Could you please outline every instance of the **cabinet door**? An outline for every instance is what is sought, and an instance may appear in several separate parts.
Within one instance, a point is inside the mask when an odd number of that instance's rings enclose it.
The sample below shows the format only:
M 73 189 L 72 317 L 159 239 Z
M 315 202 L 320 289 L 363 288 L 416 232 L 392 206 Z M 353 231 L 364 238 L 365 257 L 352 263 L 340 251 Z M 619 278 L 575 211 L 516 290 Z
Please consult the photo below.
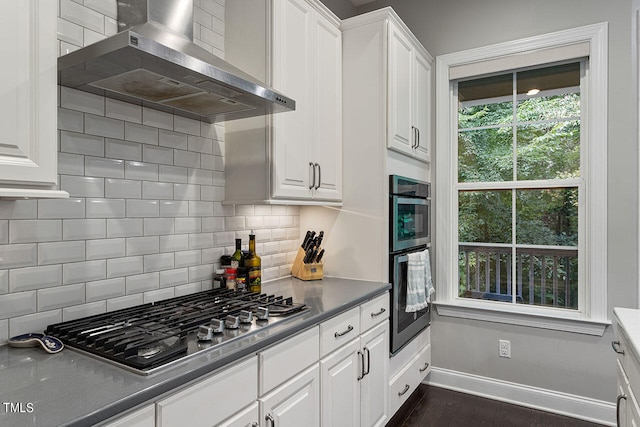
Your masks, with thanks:
M 273 183 L 272 190 L 274 198 L 311 198 L 310 183 L 313 168 L 308 164 L 314 162 L 309 148 L 311 139 L 314 134 L 313 124 L 310 119 L 312 112 L 312 101 L 311 90 L 314 80 L 313 71 L 311 65 L 313 50 L 310 39 L 313 16 L 310 6 L 303 0 L 281 0 L 273 3 L 273 88 L 296 100 L 296 110 L 273 115 L 272 174 Z
M 124 416 L 116 420 L 103 425 L 103 427 L 155 427 L 155 412 L 154 405 L 150 403 L 150 405 Z
M 412 120 L 412 85 L 413 49 L 409 40 L 389 22 L 388 80 L 388 95 L 389 99 L 388 120 L 388 147 L 402 152 L 411 154 L 415 143 L 415 135 Z
M 361 335 L 361 346 L 365 356 L 365 372 L 369 372 L 361 379 L 361 426 L 367 427 L 372 426 L 384 426 L 388 418 L 388 372 L 389 350 L 389 324 L 388 320 L 365 333 Z
M 256 401 L 238 413 L 233 415 L 228 419 L 219 424 L 216 425 L 216 427 L 259 427 L 259 409 L 258 402 Z
M 360 345 L 359 339 L 356 338 L 320 361 L 321 379 L 321 421 L 323 427 L 335 427 L 339 426 L 350 427 L 360 425 L 360 384 L 359 380 L 362 370 L 359 351 Z
M 302 426 L 309 427 L 319 426 L 319 367 L 317 362 L 311 367 L 265 396 L 259 399 L 260 409 L 260 415 L 265 427 L 298 427 Z
M 0 69 L 0 170 L 0 185 L 6 188 L 16 184 L 39 185 L 55 185 L 57 180 L 57 77 L 56 38 L 57 26 L 56 14 L 57 2 L 29 0 L 27 1 L 2 1 L 0 19 L 0 35 L 5 42 L 0 46 L 0 53 L 5 64 Z
M 418 131 L 417 135 L 418 137 L 417 145 L 414 153 L 417 159 L 426 161 L 430 161 L 430 139 L 431 129 L 430 122 L 431 112 L 429 107 L 431 80 L 431 66 L 428 60 L 418 52 L 416 50 L 414 58 L 414 85 L 413 122 Z

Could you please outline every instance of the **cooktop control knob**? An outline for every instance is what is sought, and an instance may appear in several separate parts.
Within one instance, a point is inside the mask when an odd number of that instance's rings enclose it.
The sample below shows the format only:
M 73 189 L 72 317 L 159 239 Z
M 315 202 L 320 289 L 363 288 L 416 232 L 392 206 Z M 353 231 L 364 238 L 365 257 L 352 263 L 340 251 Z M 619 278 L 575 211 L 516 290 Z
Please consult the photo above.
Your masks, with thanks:
M 211 321 L 210 326 L 211 327 L 214 334 L 219 334 L 224 332 L 225 324 L 222 320 L 213 318 Z
M 247 310 L 244 310 L 240 311 L 239 316 L 238 316 L 241 323 L 251 323 L 253 319 L 253 315 L 251 311 Z
M 226 319 L 225 320 L 225 327 L 228 329 L 238 329 L 240 325 L 240 320 L 238 316 L 231 315 L 227 315 Z
M 198 330 L 197 335 L 198 340 L 203 341 L 211 341 L 213 338 L 213 330 L 214 329 L 209 326 L 205 325 L 201 325 Z
M 258 307 L 256 311 L 256 314 L 257 320 L 263 320 L 261 321 L 268 320 L 269 316 L 269 312 L 268 308 L 264 307 Z

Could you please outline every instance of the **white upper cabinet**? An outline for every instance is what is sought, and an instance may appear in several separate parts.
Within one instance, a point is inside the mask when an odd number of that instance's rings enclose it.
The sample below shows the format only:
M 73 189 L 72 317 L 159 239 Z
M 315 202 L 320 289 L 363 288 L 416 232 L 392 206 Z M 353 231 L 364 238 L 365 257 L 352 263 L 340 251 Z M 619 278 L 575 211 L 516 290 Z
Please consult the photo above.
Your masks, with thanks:
M 13 1 L 3 0 L 0 4 L 2 11 L 0 15 L 0 35 L 5 42 L 1 44 L 0 52 L 5 64 L 0 70 L 0 198 L 39 197 L 69 197 L 66 192 L 53 190 L 57 182 L 57 52 L 56 44 L 57 24 L 57 2 L 32 0 L 24 1 Z
M 387 146 L 391 149 L 404 153 L 426 162 L 430 162 L 430 155 L 429 150 L 431 129 L 430 122 L 431 70 L 433 61 L 429 54 L 424 49 L 406 29 L 390 20 L 388 24 L 388 133 Z
M 340 204 L 342 197 L 342 48 L 340 22 L 322 3 L 312 0 L 278 0 L 261 2 L 238 0 L 226 4 L 225 56 L 228 61 L 296 101 L 296 111 L 279 113 L 265 118 L 237 120 L 225 123 L 226 203 Z

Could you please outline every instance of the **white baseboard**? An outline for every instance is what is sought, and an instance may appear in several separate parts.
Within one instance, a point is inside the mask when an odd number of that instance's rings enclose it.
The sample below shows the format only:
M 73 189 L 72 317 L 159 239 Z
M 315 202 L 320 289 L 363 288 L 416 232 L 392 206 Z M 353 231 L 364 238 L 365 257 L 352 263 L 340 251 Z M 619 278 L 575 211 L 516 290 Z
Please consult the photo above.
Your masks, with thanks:
M 429 376 L 425 379 L 424 383 L 431 385 L 492 399 L 580 419 L 610 426 L 616 426 L 616 404 L 581 396 L 509 382 L 441 368 L 433 367 Z

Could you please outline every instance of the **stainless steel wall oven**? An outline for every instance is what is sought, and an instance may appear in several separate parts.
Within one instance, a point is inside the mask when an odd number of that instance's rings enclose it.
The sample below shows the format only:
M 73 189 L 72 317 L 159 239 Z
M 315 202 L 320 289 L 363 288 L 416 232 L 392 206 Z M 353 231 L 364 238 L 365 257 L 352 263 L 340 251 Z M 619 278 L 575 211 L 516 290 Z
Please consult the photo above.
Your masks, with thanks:
M 416 312 L 406 312 L 408 275 L 408 254 L 415 252 L 420 252 L 430 247 L 431 238 L 430 234 L 431 220 L 431 188 L 429 183 L 416 180 L 396 175 L 390 175 L 389 187 L 390 191 L 389 198 L 390 221 L 389 228 L 389 279 L 392 285 L 391 296 L 391 328 L 390 351 L 392 355 L 397 352 L 422 330 L 430 324 L 430 306 Z

